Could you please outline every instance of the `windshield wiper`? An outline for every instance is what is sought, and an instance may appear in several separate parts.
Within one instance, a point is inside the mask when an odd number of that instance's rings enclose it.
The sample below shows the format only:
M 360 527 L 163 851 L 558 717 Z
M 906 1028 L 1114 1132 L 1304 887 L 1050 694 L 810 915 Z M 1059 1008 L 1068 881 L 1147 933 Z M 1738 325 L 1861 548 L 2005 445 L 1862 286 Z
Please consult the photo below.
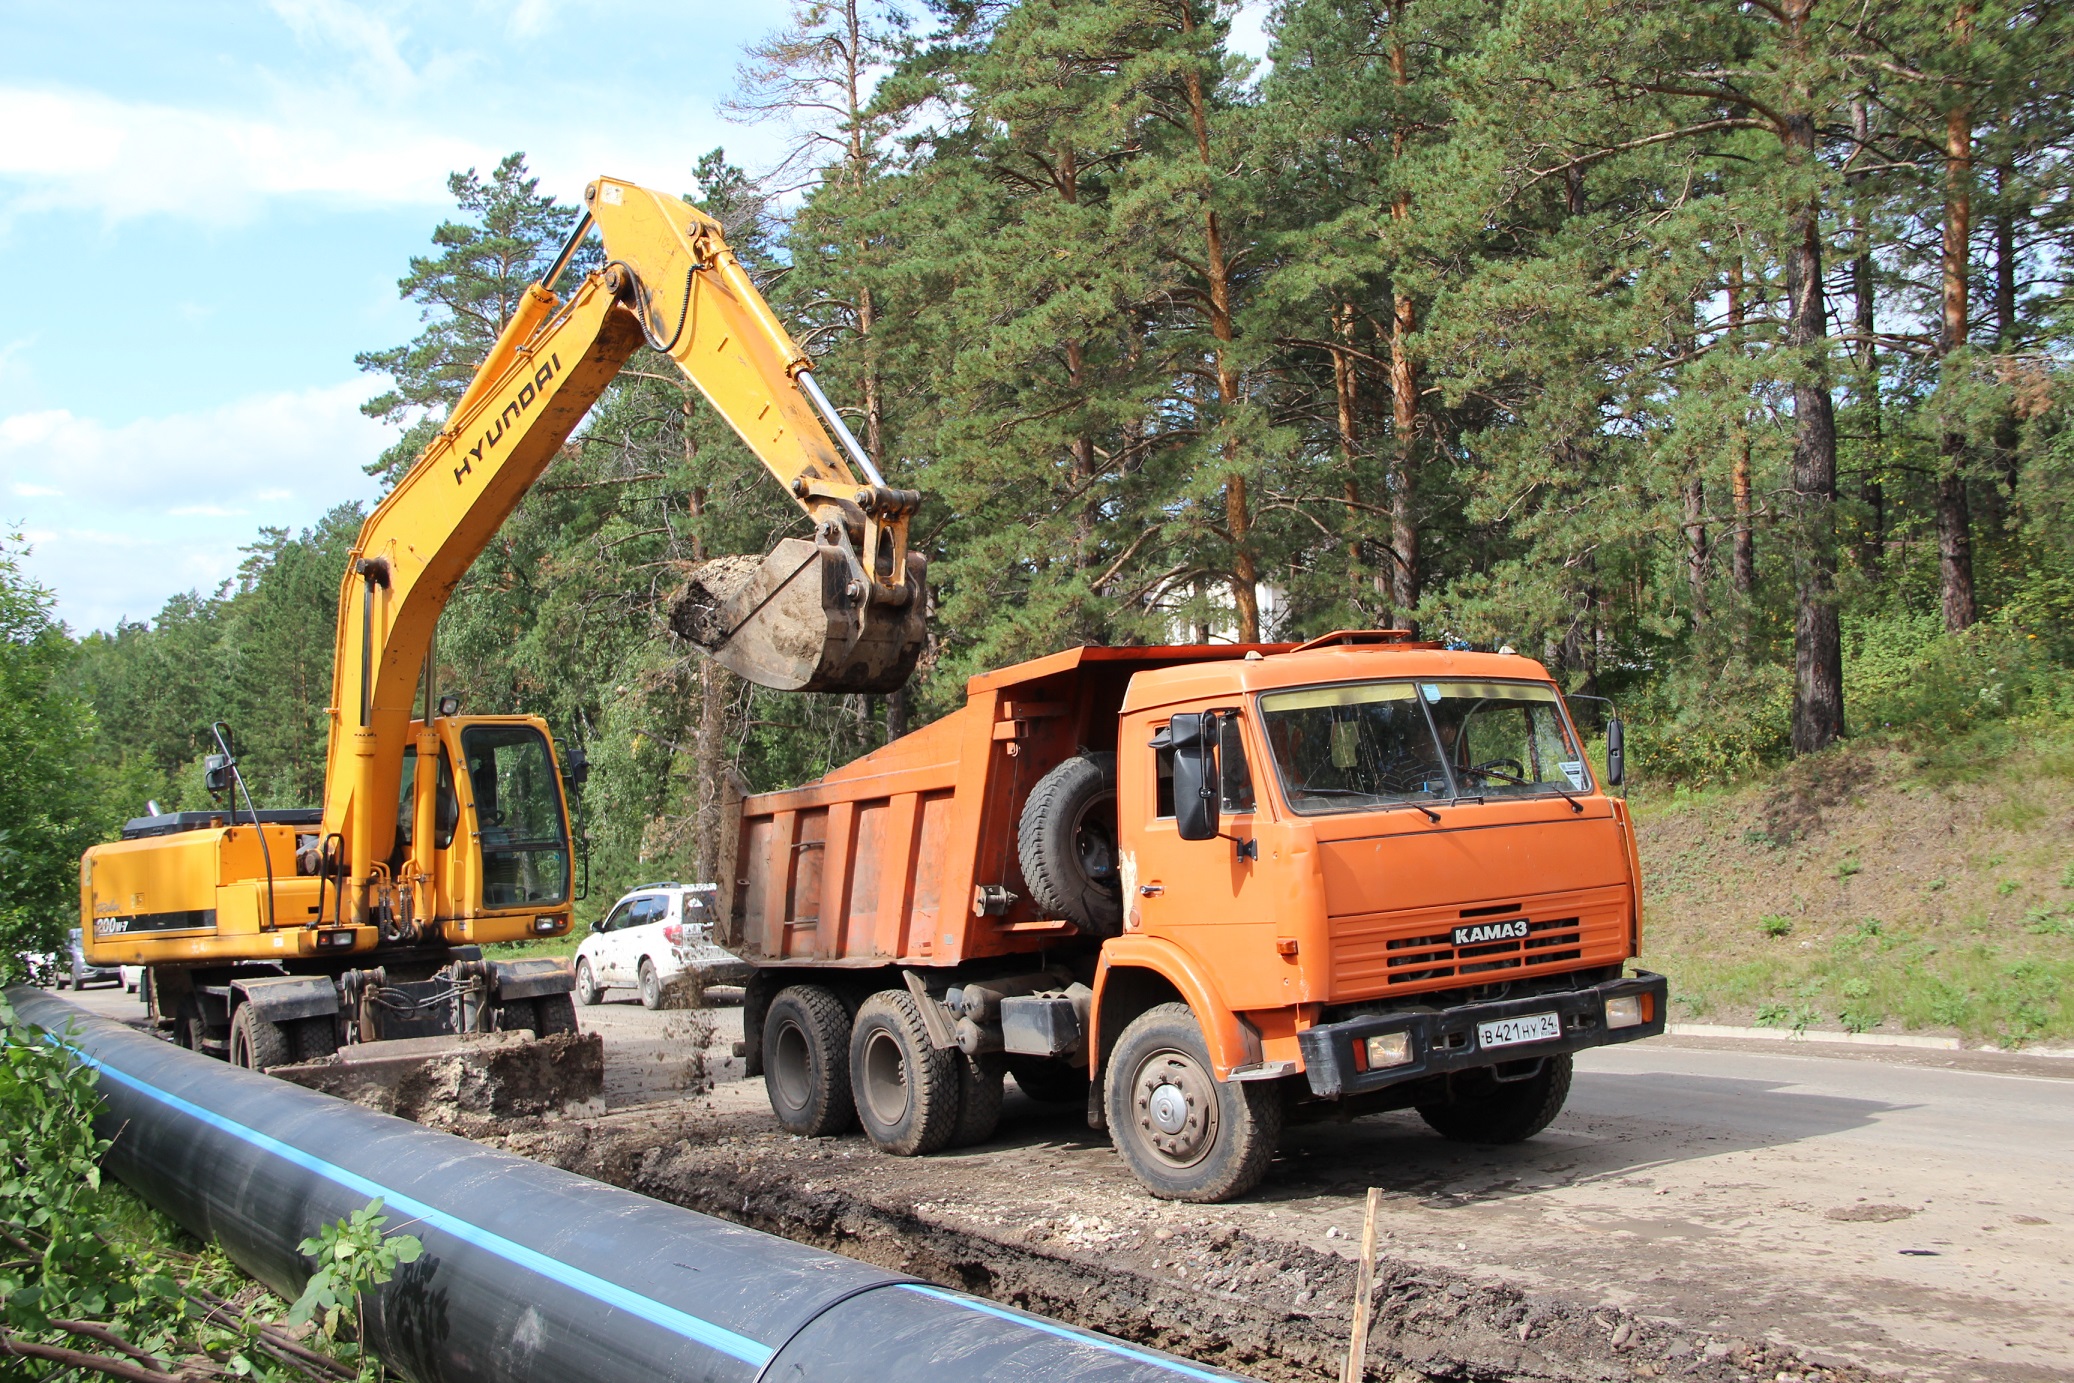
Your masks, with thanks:
M 1418 802 L 1407 799 L 1394 802 L 1383 801 L 1377 794 L 1356 789 L 1311 787 L 1300 790 L 1302 795 L 1310 797 L 1326 796 L 1367 798 L 1380 808 L 1411 807 L 1423 813 L 1433 822 L 1438 823 L 1443 819 L 1434 811 Z
M 1488 777 L 1494 777 L 1514 784 L 1531 788 L 1546 788 L 1562 796 L 1575 813 L 1582 814 L 1584 810 L 1581 800 L 1570 792 L 1551 782 L 1535 782 L 1497 770 L 1480 768 L 1469 768 L 1463 771 Z

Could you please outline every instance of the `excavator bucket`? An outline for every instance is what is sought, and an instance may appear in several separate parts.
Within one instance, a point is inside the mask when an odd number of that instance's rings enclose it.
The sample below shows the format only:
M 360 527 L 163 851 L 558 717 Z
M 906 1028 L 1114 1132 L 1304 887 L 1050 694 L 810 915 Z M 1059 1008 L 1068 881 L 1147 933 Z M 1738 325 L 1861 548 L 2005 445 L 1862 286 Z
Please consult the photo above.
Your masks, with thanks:
M 908 554 L 906 580 L 889 601 L 886 589 L 861 580 L 850 552 L 836 544 L 789 537 L 764 559 L 747 556 L 721 558 L 695 567 L 672 609 L 671 626 L 724 666 L 755 684 L 782 691 L 882 694 L 899 689 L 910 677 L 925 641 L 926 569 L 922 556 Z

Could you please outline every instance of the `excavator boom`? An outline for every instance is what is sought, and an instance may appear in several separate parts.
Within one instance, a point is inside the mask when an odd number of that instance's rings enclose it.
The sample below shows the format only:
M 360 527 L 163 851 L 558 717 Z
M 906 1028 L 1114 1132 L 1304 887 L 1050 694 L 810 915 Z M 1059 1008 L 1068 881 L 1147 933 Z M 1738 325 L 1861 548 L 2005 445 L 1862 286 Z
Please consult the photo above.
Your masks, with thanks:
M 542 283 L 531 287 L 439 435 L 364 524 L 341 590 L 324 831 L 342 838 L 357 871 L 386 851 L 395 827 L 401 762 L 391 747 L 405 744 L 420 676 L 438 616 L 466 571 L 631 355 L 645 342 L 674 361 L 814 521 L 812 537 L 785 539 L 769 557 L 726 557 L 692 570 L 672 612 L 672 626 L 724 665 L 757 684 L 788 691 L 886 692 L 907 681 L 924 641 L 924 566 L 907 548 L 907 528 L 920 496 L 887 487 L 812 379 L 810 358 L 791 340 L 709 217 L 679 199 L 622 181 L 602 178 L 585 189 L 587 212 Z M 593 224 L 603 238 L 606 262 L 562 301 L 549 286 Z

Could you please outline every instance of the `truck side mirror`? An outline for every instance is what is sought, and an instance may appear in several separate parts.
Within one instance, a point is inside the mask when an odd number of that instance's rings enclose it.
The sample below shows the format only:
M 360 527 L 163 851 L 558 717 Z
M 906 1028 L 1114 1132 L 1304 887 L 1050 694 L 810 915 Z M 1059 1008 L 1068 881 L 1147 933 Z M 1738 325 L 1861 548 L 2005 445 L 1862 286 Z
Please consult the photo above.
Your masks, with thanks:
M 579 744 L 571 746 L 566 756 L 566 776 L 570 786 L 578 792 L 582 791 L 588 779 L 588 763 L 586 751 Z
M 1218 836 L 1221 806 L 1216 751 L 1216 715 L 1212 713 L 1177 713 L 1171 717 L 1168 729 L 1173 758 L 1173 791 L 1178 836 L 1185 840 L 1208 840 Z
M 1624 723 L 1617 717 L 1611 717 L 1606 723 L 1606 776 L 1609 785 L 1618 786 L 1624 782 Z
M 226 754 L 210 754 L 205 756 L 203 777 L 205 789 L 212 794 L 224 793 L 231 787 L 231 758 Z

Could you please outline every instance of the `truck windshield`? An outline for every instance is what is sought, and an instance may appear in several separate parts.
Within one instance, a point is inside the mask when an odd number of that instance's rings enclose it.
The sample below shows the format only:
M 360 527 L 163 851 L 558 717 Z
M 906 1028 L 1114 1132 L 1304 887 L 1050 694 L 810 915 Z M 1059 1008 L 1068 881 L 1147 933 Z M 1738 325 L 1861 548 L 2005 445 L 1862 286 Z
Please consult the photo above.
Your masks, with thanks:
M 565 902 L 569 891 L 568 849 L 559 789 L 545 738 L 534 728 L 523 725 L 476 725 L 463 728 L 461 741 L 475 806 L 475 824 L 483 862 L 483 906 L 488 908 L 529 906 Z
M 1549 686 L 1526 683 L 1393 681 L 1337 685 L 1263 694 L 1259 701 L 1264 727 L 1291 808 L 1300 815 L 1352 811 L 1401 802 L 1427 803 L 1462 796 L 1518 796 L 1585 789 L 1589 780 Z

